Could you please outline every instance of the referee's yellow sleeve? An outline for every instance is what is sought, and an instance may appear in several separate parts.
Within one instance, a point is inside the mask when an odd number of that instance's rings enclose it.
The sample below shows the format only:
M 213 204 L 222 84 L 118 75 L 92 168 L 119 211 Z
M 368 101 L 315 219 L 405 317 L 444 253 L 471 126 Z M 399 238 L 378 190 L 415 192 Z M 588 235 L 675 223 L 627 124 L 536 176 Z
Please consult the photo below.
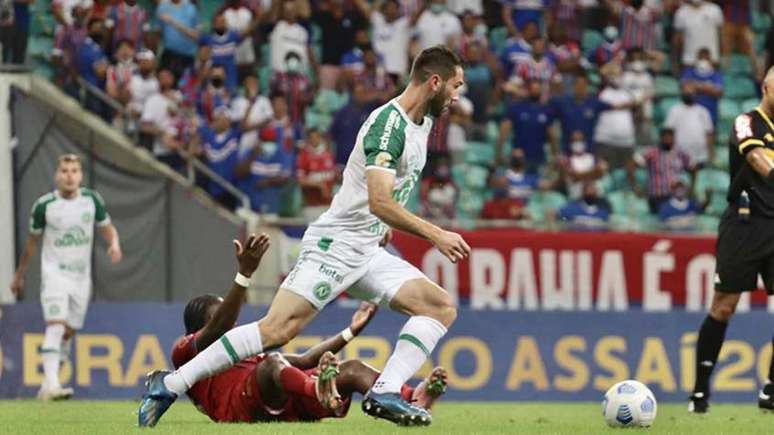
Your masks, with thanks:
M 750 146 L 763 146 L 765 145 L 763 141 L 759 139 L 752 138 L 744 141 L 739 144 L 738 148 L 740 153 L 743 153 L 745 149 L 746 148 Z

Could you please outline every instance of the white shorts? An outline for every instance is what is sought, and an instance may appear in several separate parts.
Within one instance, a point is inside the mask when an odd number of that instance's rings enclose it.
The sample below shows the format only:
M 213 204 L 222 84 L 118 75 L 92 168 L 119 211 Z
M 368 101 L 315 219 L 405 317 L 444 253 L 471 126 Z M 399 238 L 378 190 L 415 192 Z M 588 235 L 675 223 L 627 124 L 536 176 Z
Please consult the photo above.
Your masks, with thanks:
M 74 280 L 70 278 L 57 276 L 45 276 L 42 283 L 41 294 L 41 303 L 43 311 L 43 316 L 46 322 L 57 321 L 66 323 L 70 328 L 78 330 L 83 327 L 91 292 L 91 282 Z
M 319 310 L 344 292 L 358 299 L 378 304 L 388 304 L 404 283 L 410 280 L 426 277 L 420 270 L 404 260 L 385 251 L 382 247 L 369 259 L 359 265 L 348 264 L 330 253 L 324 253 L 312 243 L 302 245 L 298 261 L 280 286 L 307 299 L 313 306 Z

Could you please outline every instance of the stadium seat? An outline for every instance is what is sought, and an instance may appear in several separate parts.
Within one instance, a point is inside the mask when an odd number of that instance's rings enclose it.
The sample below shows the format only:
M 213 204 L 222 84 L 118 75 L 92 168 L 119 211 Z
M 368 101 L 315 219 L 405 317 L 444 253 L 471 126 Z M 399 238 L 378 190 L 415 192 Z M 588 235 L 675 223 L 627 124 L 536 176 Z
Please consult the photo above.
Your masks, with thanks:
M 333 114 L 348 102 L 348 96 L 345 94 L 340 94 L 335 91 L 328 89 L 321 89 L 316 96 L 314 103 L 314 107 L 318 112 L 328 114 Z
M 752 26 L 754 33 L 758 34 L 762 33 L 765 34 L 769 29 L 771 25 L 771 17 L 767 14 L 759 12 L 753 8 L 750 9 L 753 9 L 752 16 Z
M 728 66 L 725 71 L 729 74 L 751 75 L 752 71 L 750 60 L 748 56 L 743 54 L 735 54 L 737 53 L 729 55 L 729 62 Z
M 464 181 L 464 186 L 473 189 L 484 189 L 487 185 L 489 170 L 480 166 L 476 165 L 467 165 L 465 170 Z
M 654 86 L 655 94 L 656 98 L 672 97 L 676 97 L 680 95 L 679 83 L 674 77 L 666 75 L 658 75 L 655 79 Z
M 478 192 L 468 189 L 463 188 L 460 193 L 459 200 L 458 209 L 463 217 L 474 218 L 478 217 L 485 201 L 484 196 Z
M 747 99 L 746 99 L 740 103 L 740 113 L 742 112 L 746 112 L 754 110 L 759 104 L 760 103 L 760 99 L 756 98 L 749 98 Z
M 704 215 L 698 215 L 696 221 L 697 231 L 702 233 L 717 234 L 720 219 L 716 216 Z
M 477 165 L 487 166 L 495 162 L 495 145 L 493 144 L 484 142 L 468 141 L 465 150 L 465 159 L 466 163 Z
M 725 82 L 725 95 L 727 98 L 740 99 L 749 99 L 756 96 L 756 87 L 752 80 L 746 77 L 736 75 L 738 76 L 728 76 Z
M 603 35 L 599 32 L 594 30 L 588 29 L 584 29 L 582 33 L 582 49 L 585 53 L 589 51 L 596 47 L 604 41 Z
M 727 120 L 733 120 L 741 111 L 739 103 L 735 100 L 728 98 L 721 98 L 719 102 L 718 109 L 718 114 L 720 119 Z
M 631 191 L 619 190 L 608 193 L 606 196 L 611 205 L 613 213 L 627 216 L 636 217 L 649 214 L 649 208 L 646 200 L 637 196 Z
M 551 191 L 540 191 L 534 193 L 528 204 L 527 211 L 535 222 L 543 222 L 549 212 L 556 212 L 567 203 L 567 198 L 559 192 Z
M 679 98 L 668 97 L 670 98 L 662 98 L 656 105 L 654 113 L 655 123 L 659 124 L 663 122 L 672 106 L 673 106 L 679 102 Z
M 733 120 L 725 119 L 720 119 L 716 127 L 716 135 L 717 143 L 723 145 L 728 144 L 732 127 L 733 125 Z
M 729 151 L 728 146 L 725 146 L 725 141 L 723 142 L 719 142 L 716 150 L 715 158 L 713 162 L 714 166 L 724 171 L 728 169 L 729 163 Z
M 489 43 L 493 53 L 498 53 L 506 46 L 509 35 L 507 27 L 498 27 L 493 29 L 489 33 Z
M 712 189 L 713 192 L 710 203 L 706 211 L 708 215 L 720 216 L 725 209 L 727 204 L 726 199 L 726 193 L 729 187 L 730 181 L 730 177 L 727 172 L 719 169 L 706 168 L 699 171 L 696 177 L 695 188 L 696 196 L 698 201 L 704 201 L 706 197 L 705 195 L 707 188 Z
M 268 95 L 272 72 L 271 67 L 268 65 L 259 68 L 258 73 L 259 83 L 261 91 L 264 95 Z
M 487 122 L 486 126 L 485 137 L 485 141 L 489 143 L 496 143 L 499 135 L 499 128 L 497 122 L 492 120 Z

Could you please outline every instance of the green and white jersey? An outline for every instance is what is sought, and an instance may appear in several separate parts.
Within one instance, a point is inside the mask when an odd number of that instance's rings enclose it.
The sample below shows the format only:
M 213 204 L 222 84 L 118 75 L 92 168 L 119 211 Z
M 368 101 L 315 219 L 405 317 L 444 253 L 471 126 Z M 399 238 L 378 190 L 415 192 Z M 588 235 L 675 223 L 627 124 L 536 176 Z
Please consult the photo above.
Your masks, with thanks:
M 40 197 L 32 207 L 29 232 L 33 234 L 42 234 L 41 271 L 44 278 L 52 276 L 65 277 L 77 280 L 91 280 L 91 258 L 93 242 L 94 224 L 101 226 L 110 224 L 110 217 L 106 211 L 103 199 L 97 192 L 86 188 L 81 188 L 74 198 L 64 199 L 57 190 Z
M 399 105 L 395 98 L 372 112 L 359 130 L 354 148 L 344 169 L 342 186 L 336 194 L 328 211 L 309 226 L 305 235 L 305 241 L 318 240 L 318 245 L 324 252 L 333 245 L 339 253 L 350 252 L 354 255 L 375 253 L 387 227 L 383 222 L 369 211 L 366 170 L 376 170 L 392 172 L 396 175 L 393 191 L 393 198 L 404 207 L 426 163 L 427 141 L 432 125 L 432 119 L 426 116 L 420 126 L 413 122 Z

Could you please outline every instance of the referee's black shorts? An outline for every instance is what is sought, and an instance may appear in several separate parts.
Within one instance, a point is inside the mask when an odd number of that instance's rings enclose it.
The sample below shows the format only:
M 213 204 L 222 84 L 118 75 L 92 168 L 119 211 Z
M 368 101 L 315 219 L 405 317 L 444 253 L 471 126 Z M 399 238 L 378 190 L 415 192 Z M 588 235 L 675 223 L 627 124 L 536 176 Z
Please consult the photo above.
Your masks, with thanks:
M 766 218 L 758 216 L 751 216 L 747 222 L 740 220 L 736 209 L 728 207 L 722 217 L 720 222 L 716 250 L 716 274 L 714 278 L 715 290 L 724 293 L 740 293 L 757 289 L 757 278 L 760 273 L 768 295 L 774 294 L 774 218 Z

